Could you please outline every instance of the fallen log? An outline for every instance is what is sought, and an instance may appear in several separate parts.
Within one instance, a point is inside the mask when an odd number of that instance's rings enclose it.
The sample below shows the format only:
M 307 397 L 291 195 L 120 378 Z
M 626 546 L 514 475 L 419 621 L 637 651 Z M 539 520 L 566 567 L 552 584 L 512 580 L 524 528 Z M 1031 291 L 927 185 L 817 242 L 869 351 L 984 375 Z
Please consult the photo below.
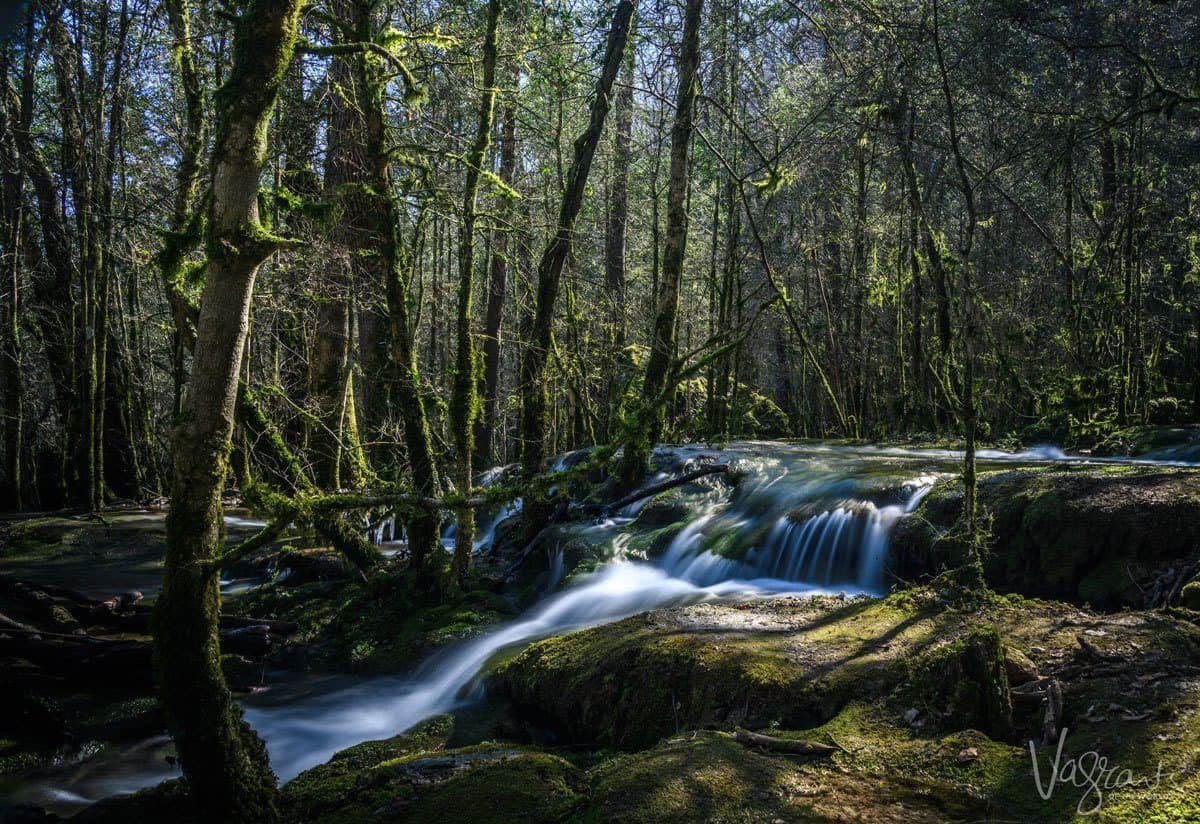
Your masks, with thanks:
M 0 636 L 0 657 L 23 659 L 48 673 L 92 681 L 109 685 L 145 688 L 152 686 L 152 657 L 150 644 L 146 642 L 103 639 L 87 636 L 5 630 Z
M 631 504 L 709 475 L 729 473 L 730 468 L 727 464 L 710 464 L 676 477 L 654 484 L 629 494 L 614 502 L 607 504 L 588 504 L 580 507 L 585 515 L 602 515 L 611 514 Z
M 841 747 L 808 740 L 790 739 L 772 736 L 751 732 L 738 727 L 733 734 L 734 741 L 748 748 L 752 747 L 789 754 L 829 756 L 836 752 L 845 752 Z
M 152 643 L 143 640 L 111 639 L 85 635 L 44 632 L 31 628 L 20 629 L 7 625 L 0 629 L 0 658 L 22 659 L 49 673 L 73 677 L 102 679 L 107 684 L 149 686 L 152 682 Z M 262 658 L 274 645 L 275 641 L 267 624 L 255 624 L 220 630 L 219 637 L 222 652 Z
M 0 631 L 7 629 L 35 633 L 37 629 L 21 623 L 10 618 L 2 613 L 0 613 Z
M 274 644 L 268 627 L 261 624 L 230 629 L 222 629 L 219 634 L 222 652 L 239 654 L 260 657 L 266 654 Z
M 56 628 L 73 631 L 80 628 L 78 622 L 68 609 L 63 606 L 50 595 L 41 590 L 4 576 L 0 576 L 0 590 L 17 600 L 31 607 L 41 620 L 48 622 Z
M 0 575 L 0 590 L 7 591 L 35 606 L 49 616 L 52 607 L 61 611 L 59 620 L 53 622 L 61 627 L 63 615 L 72 622 L 71 628 L 80 625 L 105 626 L 143 634 L 150 634 L 152 607 L 135 603 L 143 598 L 141 592 L 129 592 L 104 600 L 94 599 L 76 591 L 52 585 L 29 584 Z M 220 614 L 219 625 L 222 629 L 237 629 L 264 625 L 272 635 L 290 635 L 298 631 L 298 623 L 290 621 Z

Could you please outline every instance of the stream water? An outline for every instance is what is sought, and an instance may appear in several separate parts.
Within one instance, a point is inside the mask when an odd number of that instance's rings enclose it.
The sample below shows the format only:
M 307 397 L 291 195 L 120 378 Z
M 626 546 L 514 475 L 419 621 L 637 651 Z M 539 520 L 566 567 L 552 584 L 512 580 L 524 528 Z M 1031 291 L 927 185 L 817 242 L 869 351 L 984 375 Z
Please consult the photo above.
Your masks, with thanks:
M 952 451 L 861 448 L 742 441 L 719 451 L 698 446 L 664 447 L 657 454 L 676 472 L 711 460 L 729 464 L 741 477 L 735 486 L 714 475 L 703 478 L 677 497 L 684 526 L 655 559 L 638 556 L 636 538 L 653 528 L 636 520 L 647 499 L 628 506 L 615 516 L 570 526 L 577 537 L 606 548 L 607 561 L 592 572 L 565 578 L 562 551 L 550 554 L 550 592 L 526 613 L 471 640 L 436 654 L 408 675 L 351 679 L 298 677 L 242 701 L 247 721 L 265 738 L 275 771 L 283 782 L 356 742 L 393 736 L 434 715 L 459 709 L 481 698 L 483 678 L 498 660 L 537 640 L 654 609 L 717 599 L 741 599 L 821 593 L 883 593 L 891 527 L 914 508 L 938 477 L 957 472 L 960 455 Z M 106 752 L 76 765 L 66 764 L 20 788 L 19 798 L 65 811 L 106 795 L 132 791 L 177 774 L 166 762 L 170 743 L 161 738 Z M 1017 453 L 983 452 L 981 464 L 1037 464 L 1081 461 L 1048 447 Z M 497 523 L 520 505 L 481 518 L 481 547 L 491 542 Z M 375 526 L 377 540 L 385 543 L 394 537 L 389 526 Z

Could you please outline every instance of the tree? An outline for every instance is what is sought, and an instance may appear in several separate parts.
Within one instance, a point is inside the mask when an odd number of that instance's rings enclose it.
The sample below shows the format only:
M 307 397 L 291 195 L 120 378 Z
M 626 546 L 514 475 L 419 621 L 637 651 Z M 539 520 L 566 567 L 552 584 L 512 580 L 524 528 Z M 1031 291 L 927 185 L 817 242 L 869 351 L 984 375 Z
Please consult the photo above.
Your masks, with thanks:
M 690 150 L 694 124 L 700 57 L 700 29 L 704 0 L 687 0 L 679 61 L 675 116 L 671 134 L 670 165 L 667 204 L 667 225 L 661 280 L 651 338 L 651 347 L 643 384 L 643 405 L 628 427 L 619 475 L 624 485 L 630 485 L 647 471 L 651 447 L 662 437 L 668 395 L 673 388 L 673 366 L 676 354 L 676 328 L 688 233 L 687 198 L 690 179 Z
M 173 437 L 173 475 L 162 592 L 154 610 L 156 668 L 161 698 L 193 801 L 211 821 L 250 822 L 276 820 L 275 783 L 262 742 L 241 719 L 219 667 L 218 617 L 220 604 L 218 576 L 224 544 L 222 493 L 226 477 L 250 303 L 258 267 L 284 242 L 266 231 L 259 221 L 258 190 L 267 144 L 267 129 L 283 75 L 294 52 L 301 0 L 254 0 L 242 10 L 234 32 L 232 69 L 214 99 L 217 114 L 211 168 L 205 279 L 196 331 L 195 353 L 181 416 Z
M 451 429 L 456 451 L 454 480 L 461 494 L 469 494 L 473 484 L 475 422 L 479 412 L 478 381 L 472 310 L 472 296 L 474 285 L 474 240 L 478 189 L 486 154 L 490 145 L 495 103 L 498 28 L 501 11 L 501 0 L 489 0 L 483 54 L 483 71 L 478 123 L 475 139 L 466 159 L 467 166 L 458 249 L 458 292 L 456 326 L 456 354 L 455 375 L 450 404 Z M 465 582 L 474 543 L 475 528 L 474 511 L 469 506 L 456 509 L 457 526 L 452 567 L 452 574 L 460 586 Z
M 527 319 L 521 332 L 527 346 L 520 368 L 520 390 L 523 403 L 521 429 L 522 466 L 525 477 L 533 477 L 544 468 L 548 401 L 544 367 L 552 344 L 553 330 L 552 326 L 563 267 L 571 249 L 575 222 L 580 210 L 592 162 L 610 105 L 609 97 L 622 61 L 622 56 L 628 37 L 634 6 L 630 0 L 620 0 L 613 15 L 586 129 L 575 141 L 573 158 L 559 207 L 555 232 L 543 253 L 537 268 L 534 311 Z M 529 520 L 535 523 L 539 520 L 536 507 Z

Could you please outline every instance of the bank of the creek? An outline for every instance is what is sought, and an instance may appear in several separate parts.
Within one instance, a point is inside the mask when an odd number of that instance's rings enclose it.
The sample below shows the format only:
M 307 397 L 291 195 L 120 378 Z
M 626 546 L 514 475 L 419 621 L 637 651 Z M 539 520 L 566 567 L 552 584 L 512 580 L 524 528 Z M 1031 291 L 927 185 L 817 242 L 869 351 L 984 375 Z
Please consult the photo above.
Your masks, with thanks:
M 688 821 L 700 810 L 716 821 L 1060 821 L 1093 810 L 1105 821 L 1200 821 L 1200 584 L 1189 585 L 1200 572 L 1200 474 L 1187 451 L 1129 458 L 1069 457 L 1052 448 L 980 454 L 981 496 L 993 535 L 983 565 L 996 595 L 963 607 L 933 577 L 956 563 L 959 455 L 951 450 L 743 441 L 719 449 L 698 445 L 657 449 L 651 486 L 711 464 L 729 467 L 614 510 L 566 505 L 532 548 L 517 544 L 518 501 L 482 518 L 474 588 L 445 603 L 426 603 L 402 575 L 403 541 L 386 513 L 373 513 L 363 527 L 395 560 L 366 582 L 348 574 L 337 557 L 297 534 L 230 573 L 224 584 L 232 643 L 243 615 L 272 622 L 266 644 L 226 661 L 248 721 L 266 739 L 290 821 L 512 821 Z M 118 675 L 94 695 L 75 695 L 68 673 L 40 668 L 0 625 L 5 699 L 20 710 L 0 736 L 0 820 L 51 820 L 38 811 L 90 821 L 187 820 L 174 785 L 86 806 L 176 777 L 164 728 L 148 689 Z M 99 519 L 48 517 L 6 522 L 0 614 L 68 635 L 71 621 L 113 643 L 145 643 L 134 617 L 153 600 L 164 538 L 161 512 L 112 512 Z M 256 525 L 251 513 L 230 511 L 230 540 Z M 109 601 L 126 626 L 88 618 Z M 821 744 L 816 754 L 788 752 L 794 739 Z M 1060 741 L 1059 782 L 1045 792 Z M 35 681 L 46 688 L 37 702 L 23 693 Z

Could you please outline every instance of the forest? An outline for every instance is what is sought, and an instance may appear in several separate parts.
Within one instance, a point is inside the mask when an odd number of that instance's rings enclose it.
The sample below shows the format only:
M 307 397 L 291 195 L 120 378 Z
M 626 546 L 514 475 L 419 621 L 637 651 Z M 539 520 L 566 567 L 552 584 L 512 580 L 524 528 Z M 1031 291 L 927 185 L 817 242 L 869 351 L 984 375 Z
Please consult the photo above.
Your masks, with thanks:
M 0 11 L 0 822 L 741 821 L 1200 821 L 1200 48 L 1200 7 L 1177 0 L 30 0 Z

